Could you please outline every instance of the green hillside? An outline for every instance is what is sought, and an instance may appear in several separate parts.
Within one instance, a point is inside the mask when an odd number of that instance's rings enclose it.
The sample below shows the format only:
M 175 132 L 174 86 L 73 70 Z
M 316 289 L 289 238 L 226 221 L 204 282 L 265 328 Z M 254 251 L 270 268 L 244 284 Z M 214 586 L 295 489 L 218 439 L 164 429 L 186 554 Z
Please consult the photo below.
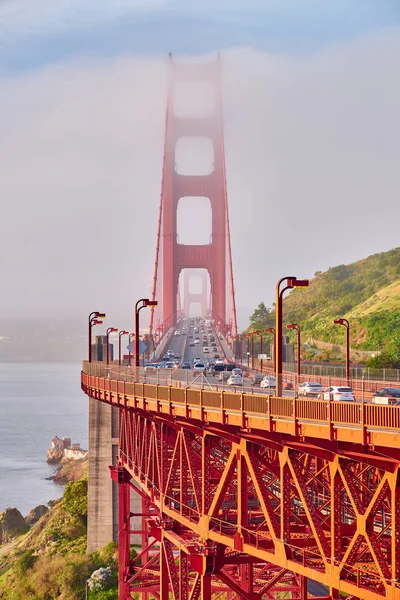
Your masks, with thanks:
M 374 359 L 373 366 L 400 366 L 400 247 L 387 252 L 376 254 L 351 264 L 336 266 L 323 273 L 317 272 L 311 280 L 309 289 L 295 289 L 284 298 L 284 323 L 298 322 L 302 326 L 303 340 L 312 337 L 317 340 L 339 344 L 344 344 L 345 336 L 344 328 L 333 325 L 333 320 L 340 317 L 346 317 L 351 323 L 351 346 L 360 350 L 381 351 L 382 355 Z M 250 320 L 250 331 L 273 326 L 275 317 L 274 310 L 268 311 L 262 303 L 254 312 Z
M 53 502 L 53 507 L 49 510 L 25 533 L 15 534 L 0 546 L 0 598 L 6 600 L 19 600 L 23 599 L 42 600 L 113 600 L 117 598 L 117 552 L 115 544 L 110 544 L 101 550 L 90 555 L 86 555 L 87 531 L 86 523 L 87 507 L 87 479 L 67 483 L 62 500 Z M 98 573 L 98 569 L 109 569 L 109 578 L 100 583 L 97 578 L 97 587 L 90 586 L 93 572 Z

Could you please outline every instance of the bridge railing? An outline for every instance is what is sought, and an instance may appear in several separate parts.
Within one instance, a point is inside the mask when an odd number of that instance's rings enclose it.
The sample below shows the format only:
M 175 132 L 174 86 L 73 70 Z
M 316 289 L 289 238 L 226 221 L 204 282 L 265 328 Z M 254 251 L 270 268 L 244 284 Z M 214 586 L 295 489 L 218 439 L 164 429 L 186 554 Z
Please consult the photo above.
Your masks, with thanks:
M 161 384 L 148 381 L 142 369 L 87 362 L 83 364 L 82 387 L 85 392 L 102 400 L 121 406 L 137 408 L 173 414 L 177 411 L 183 415 L 190 411 L 199 411 L 197 418 L 217 421 L 221 423 L 244 423 L 248 426 L 286 433 L 313 436 L 317 435 L 323 438 L 334 440 L 338 439 L 394 447 L 400 447 L 400 406 L 379 405 L 362 402 L 349 402 L 308 398 L 282 397 L 261 394 L 198 388 L 184 385 L 184 382 L 171 380 Z M 318 431 L 312 428 L 319 427 Z

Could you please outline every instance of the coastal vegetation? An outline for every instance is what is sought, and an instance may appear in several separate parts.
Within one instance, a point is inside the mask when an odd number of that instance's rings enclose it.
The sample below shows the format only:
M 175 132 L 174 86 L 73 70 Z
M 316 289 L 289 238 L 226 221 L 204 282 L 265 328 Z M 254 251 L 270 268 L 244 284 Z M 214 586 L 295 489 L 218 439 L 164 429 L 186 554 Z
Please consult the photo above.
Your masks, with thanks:
M 341 345 L 345 343 L 345 329 L 332 324 L 334 319 L 345 318 L 351 322 L 351 348 L 370 352 L 368 367 L 400 368 L 400 248 L 373 255 L 348 265 L 339 265 L 331 268 L 324 272 L 316 272 L 311 280 L 308 288 L 294 290 L 286 295 L 283 302 L 285 324 L 296 322 L 301 325 L 304 343 L 309 339 Z M 273 327 L 275 323 L 275 309 L 267 307 L 262 301 L 250 317 L 249 331 Z M 305 358 L 316 360 L 342 360 L 340 353 L 327 351 L 313 352 L 311 348 Z
M 8 541 L 0 547 L 0 597 L 6 600 L 19 600 L 23 598 L 35 600 L 85 600 L 109 600 L 117 598 L 117 550 L 115 544 L 110 544 L 101 550 L 90 555 L 86 555 L 87 530 L 86 526 L 87 508 L 87 478 L 66 484 L 63 497 L 58 501 L 26 532 L 27 526 L 12 534 Z M 99 584 L 90 586 L 92 575 Z

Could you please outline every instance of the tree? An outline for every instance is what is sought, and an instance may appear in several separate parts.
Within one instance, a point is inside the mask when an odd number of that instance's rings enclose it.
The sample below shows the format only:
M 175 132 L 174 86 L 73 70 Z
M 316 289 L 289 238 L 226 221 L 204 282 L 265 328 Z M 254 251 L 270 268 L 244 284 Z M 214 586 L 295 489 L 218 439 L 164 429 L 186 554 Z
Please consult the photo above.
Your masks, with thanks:
M 263 323 L 264 319 L 265 321 L 270 313 L 270 309 L 266 307 L 264 303 L 262 301 L 254 311 L 250 318 L 250 321 L 251 325 L 257 327 L 259 323 Z
M 87 480 L 83 479 L 75 482 L 71 482 L 66 485 L 64 492 L 63 500 L 65 508 L 71 515 L 83 516 L 87 515 L 87 509 L 88 505 L 87 500 L 87 491 L 88 485 Z

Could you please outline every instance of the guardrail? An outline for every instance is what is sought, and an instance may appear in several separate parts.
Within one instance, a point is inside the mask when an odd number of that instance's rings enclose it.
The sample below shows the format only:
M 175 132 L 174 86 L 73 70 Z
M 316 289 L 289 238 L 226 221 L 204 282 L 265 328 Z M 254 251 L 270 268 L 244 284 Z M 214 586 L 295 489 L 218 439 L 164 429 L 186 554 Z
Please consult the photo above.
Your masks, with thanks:
M 171 415 L 240 426 L 285 434 L 335 441 L 362 443 L 368 445 L 396 448 L 400 447 L 400 407 L 359 402 L 348 402 L 288 397 L 218 391 L 147 383 L 140 368 L 108 366 L 103 363 L 87 363 L 83 364 L 82 379 L 82 388 L 85 393 L 102 401 L 126 408 L 147 410 Z

